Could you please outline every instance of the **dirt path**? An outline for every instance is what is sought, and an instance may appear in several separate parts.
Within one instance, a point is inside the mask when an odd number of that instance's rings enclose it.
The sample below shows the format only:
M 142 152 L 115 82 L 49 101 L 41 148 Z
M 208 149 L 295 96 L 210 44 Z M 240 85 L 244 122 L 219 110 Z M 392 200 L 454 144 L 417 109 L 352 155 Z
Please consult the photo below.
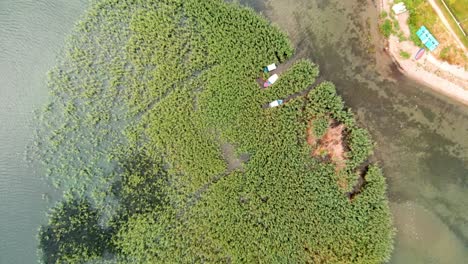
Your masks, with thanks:
M 444 25 L 448 30 L 456 41 L 460 48 L 466 53 L 468 53 L 468 51 L 450 25 L 450 24 L 444 15 L 443 12 L 435 1 L 436 0 L 428 0 L 428 1 L 437 14 L 439 18 L 440 18 Z

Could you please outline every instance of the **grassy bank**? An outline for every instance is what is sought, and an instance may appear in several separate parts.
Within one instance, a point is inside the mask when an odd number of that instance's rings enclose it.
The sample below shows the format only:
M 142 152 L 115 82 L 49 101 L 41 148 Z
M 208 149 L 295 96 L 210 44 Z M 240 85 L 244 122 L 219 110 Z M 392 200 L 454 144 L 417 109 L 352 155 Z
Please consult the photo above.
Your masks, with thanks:
M 421 0 L 404 0 L 395 2 L 404 2 L 410 14 L 408 21 L 407 20 L 410 31 L 410 38 L 417 46 L 422 46 L 421 41 L 417 38 L 416 32 L 422 25 L 426 26 L 439 42 L 440 46 L 434 51 L 434 55 L 440 59 L 449 63 L 467 67 L 468 63 L 468 59 L 461 48 L 459 48 L 458 45 L 438 17 L 435 11 L 427 1 Z M 447 19 L 451 24 L 453 29 L 458 35 L 460 39 L 464 42 L 465 46 L 468 46 L 468 41 L 460 32 L 453 20 L 445 9 L 440 0 L 437 0 Z
M 467 9 L 468 4 L 468 0 L 446 0 L 445 2 L 456 18 L 461 24 L 461 25 L 465 32 L 467 32 L 468 30 L 468 7 Z
M 466 34 L 467 30 L 466 30 L 468 23 L 468 0 L 461 0 L 455 1 L 446 1 L 445 2 L 454 15 L 456 19 L 462 23 L 461 25 Z M 444 14 L 451 27 L 455 33 L 462 42 L 464 46 L 468 49 L 468 36 L 465 36 L 458 26 L 456 21 L 452 17 L 448 11 L 445 7 L 442 0 L 436 0 L 436 2 Z M 460 21 L 466 21 L 463 23 Z
M 302 263 L 382 263 L 389 259 L 392 248 L 393 233 L 384 177 L 377 165 L 369 162 L 373 146 L 368 133 L 357 125 L 351 111 L 346 110 L 332 83 L 322 82 L 310 92 L 290 97 L 309 88 L 319 75 L 318 66 L 307 60 L 298 61 L 270 88 L 261 90 L 256 82 L 266 64 L 283 62 L 292 56 L 293 48 L 284 33 L 251 10 L 216 0 L 114 1 L 95 1 L 69 39 L 62 59 L 49 75 L 52 101 L 44 109 L 37 145 L 38 158 L 42 159 L 52 181 L 65 192 L 64 200 L 51 210 L 49 223 L 41 228 L 39 234 L 42 258 L 49 263 L 82 263 L 88 261 L 130 263 Z M 344 163 L 338 168 L 325 149 L 319 156 L 313 154 L 317 144 L 307 142 L 307 132 L 311 119 L 321 129 L 312 129 L 318 138 L 335 124 L 340 124 Z M 272 100 L 290 98 L 283 106 L 270 109 L 262 108 Z M 233 154 L 222 150 L 225 144 L 233 147 Z M 239 160 L 240 166 L 229 168 L 231 160 Z

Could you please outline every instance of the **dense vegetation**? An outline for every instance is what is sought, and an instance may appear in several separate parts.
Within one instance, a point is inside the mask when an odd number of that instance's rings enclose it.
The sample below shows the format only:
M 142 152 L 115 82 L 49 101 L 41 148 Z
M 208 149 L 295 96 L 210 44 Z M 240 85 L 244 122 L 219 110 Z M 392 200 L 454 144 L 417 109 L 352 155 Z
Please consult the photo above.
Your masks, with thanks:
M 49 224 L 41 228 L 39 235 L 43 261 L 47 263 L 115 262 L 124 263 L 191 263 L 196 262 L 261 263 L 382 263 L 391 256 L 393 231 L 385 191 L 385 181 L 379 168 L 373 164 L 367 167 L 364 184 L 351 199 L 349 194 L 360 179 L 360 166 L 367 161 L 373 146 L 366 131 L 358 127 L 351 112 L 346 110 L 332 83 L 323 82 L 306 94 L 297 93 L 309 89 L 319 74 L 318 67 L 309 61 L 301 60 L 281 74 L 277 83 L 265 90 L 260 89 L 256 81 L 263 67 L 272 62 L 280 63 L 291 57 L 293 50 L 285 35 L 251 10 L 216 0 L 194 0 L 126 1 L 104 0 L 94 2 L 77 27 L 58 66 L 50 72 L 50 82 L 53 101 L 45 107 L 37 149 L 53 183 L 65 191 L 65 200 L 51 210 Z M 316 120 L 315 134 L 324 134 L 330 118 L 345 125 L 348 148 L 346 168 L 338 172 L 332 163 L 312 157 L 306 133 L 310 120 Z M 282 107 L 266 109 L 262 106 L 276 99 L 288 99 Z M 241 167 L 228 169 L 227 164 L 241 156 L 248 157 Z M 233 146 L 237 153 L 228 156 L 221 148 L 227 144 Z M 350 188 L 342 189 L 336 183 L 342 176 L 347 179 Z

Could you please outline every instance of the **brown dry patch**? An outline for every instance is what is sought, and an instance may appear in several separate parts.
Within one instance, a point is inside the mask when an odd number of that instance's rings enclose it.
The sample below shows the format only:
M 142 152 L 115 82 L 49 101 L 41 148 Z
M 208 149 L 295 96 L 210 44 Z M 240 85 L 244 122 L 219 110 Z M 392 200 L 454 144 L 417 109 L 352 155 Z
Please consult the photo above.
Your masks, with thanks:
M 344 143 L 344 132 L 345 128 L 344 124 L 339 123 L 333 120 L 329 121 L 329 126 L 326 132 L 322 138 L 317 139 L 313 132 L 313 125 L 312 127 L 313 119 L 309 123 L 307 130 L 307 143 L 313 147 L 315 147 L 311 154 L 312 156 L 321 158 L 330 161 L 336 165 L 336 171 L 338 172 L 345 167 L 346 163 L 346 159 Z
M 468 63 L 468 59 L 461 48 L 458 47 L 458 45 L 451 35 L 444 26 L 441 21 L 437 21 L 437 23 L 433 27 L 433 33 L 436 38 L 440 44 L 438 48 L 434 52 L 434 56 L 439 59 L 447 62 L 451 64 L 458 65 L 466 68 Z
M 343 124 L 339 124 L 336 126 L 330 126 L 324 136 L 320 139 L 320 143 L 312 155 L 317 156 L 321 156 L 324 152 L 328 155 L 331 161 L 336 164 L 336 169 L 338 171 L 345 167 L 345 153 L 343 145 L 343 134 L 345 126 Z
M 322 138 L 318 138 L 314 135 L 313 128 L 313 122 L 315 118 L 313 118 L 308 122 L 307 131 L 307 142 L 313 149 L 311 153 L 311 156 L 322 160 L 331 162 L 335 164 L 335 172 L 338 175 L 337 184 L 340 189 L 344 191 L 350 201 L 352 201 L 363 189 L 366 183 L 365 177 L 369 169 L 370 164 L 369 160 L 360 165 L 356 170 L 358 178 L 357 182 L 349 192 L 350 186 L 346 173 L 341 173 L 346 166 L 346 153 L 350 150 L 346 142 L 345 125 L 335 120 L 330 119 L 328 129 Z
M 261 89 L 265 88 L 263 86 L 265 81 L 267 81 L 262 77 L 260 77 L 256 79 L 256 83 L 258 84 Z
M 345 125 L 334 120 L 329 120 L 329 126 L 325 134 L 320 139 L 315 136 L 313 130 L 313 123 L 314 119 L 309 121 L 307 128 L 307 142 L 313 149 L 310 156 L 320 159 L 324 161 L 328 161 L 335 164 L 335 171 L 338 175 L 346 166 L 346 154 L 347 150 L 345 142 Z M 348 181 L 345 175 L 338 177 L 337 184 L 341 190 L 348 190 Z

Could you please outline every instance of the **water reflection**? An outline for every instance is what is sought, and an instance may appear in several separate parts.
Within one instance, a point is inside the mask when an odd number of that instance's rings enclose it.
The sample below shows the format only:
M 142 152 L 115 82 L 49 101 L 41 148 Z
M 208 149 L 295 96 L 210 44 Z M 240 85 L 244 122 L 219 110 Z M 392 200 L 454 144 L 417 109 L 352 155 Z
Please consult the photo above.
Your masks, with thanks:
M 332 0 L 246 0 L 240 1 L 262 13 L 288 33 L 297 49 L 297 57 L 308 57 L 320 65 L 322 75 L 336 83 L 339 92 L 358 116 L 361 123 L 370 130 L 377 142 L 376 159 L 381 162 L 389 185 L 389 193 L 397 234 L 392 263 L 464 263 L 468 256 L 468 135 L 468 108 L 434 93 L 428 88 L 404 77 L 400 74 L 388 55 L 383 52 L 383 45 L 375 22 L 378 16 L 377 6 L 379 1 L 356 0 L 352 1 Z

